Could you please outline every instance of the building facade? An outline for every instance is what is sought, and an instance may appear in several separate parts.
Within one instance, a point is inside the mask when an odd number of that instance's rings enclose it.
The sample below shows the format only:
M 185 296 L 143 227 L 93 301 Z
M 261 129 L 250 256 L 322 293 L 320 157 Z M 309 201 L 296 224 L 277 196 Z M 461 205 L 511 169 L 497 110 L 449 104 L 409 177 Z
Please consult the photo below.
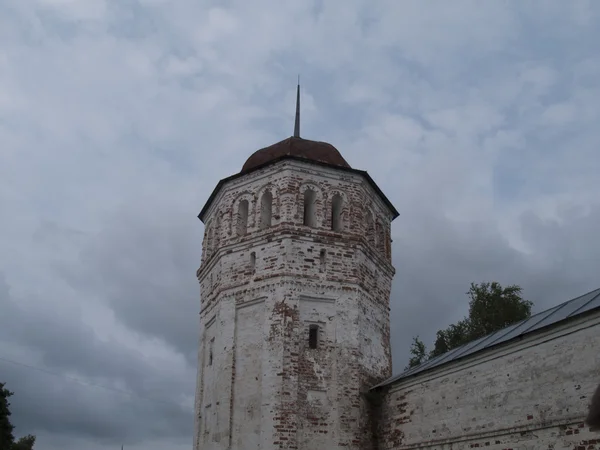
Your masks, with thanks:
M 564 450 L 600 450 L 600 437 L 583 424 L 589 402 L 600 377 L 600 290 L 594 291 L 440 356 L 392 378 L 390 335 L 390 293 L 394 270 L 391 259 L 391 223 L 399 214 L 367 173 L 352 168 L 332 145 L 300 138 L 298 109 L 294 136 L 252 154 L 239 173 L 220 181 L 198 217 L 205 223 L 201 265 L 196 274 L 201 285 L 200 336 L 195 414 L 194 450 L 322 450 L 341 448 L 350 450 L 467 449 L 485 447 L 494 450 L 533 449 Z
M 584 422 L 592 396 L 600 380 L 600 288 L 535 315 L 530 318 L 459 348 L 384 382 L 374 389 L 382 400 L 382 409 L 379 413 L 378 440 L 380 450 L 413 449 L 458 450 L 480 448 L 495 450 L 521 449 L 584 450 L 600 450 L 600 433 L 592 431 Z
M 335 148 L 326 143 L 311 141 L 295 136 L 252 154 L 239 173 L 220 182 L 199 216 L 205 225 L 201 266 L 197 273 L 201 288 L 201 326 L 196 403 L 195 449 L 281 449 L 321 450 L 331 448 L 372 449 L 375 442 L 367 397 L 368 389 L 391 376 L 389 301 L 392 278 L 390 223 L 398 214 L 367 173 L 352 169 Z

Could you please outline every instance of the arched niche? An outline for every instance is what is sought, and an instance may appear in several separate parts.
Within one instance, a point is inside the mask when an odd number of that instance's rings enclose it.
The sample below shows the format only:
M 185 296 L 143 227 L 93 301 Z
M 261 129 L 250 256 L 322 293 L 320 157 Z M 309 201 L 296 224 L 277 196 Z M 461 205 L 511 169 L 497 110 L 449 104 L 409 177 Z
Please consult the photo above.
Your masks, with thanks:
M 349 204 L 347 195 L 341 190 L 334 189 L 328 193 L 328 202 L 327 202 L 325 222 L 326 226 L 333 231 L 338 232 L 343 232 L 349 230 Z
M 322 193 L 318 186 L 311 183 L 308 183 L 301 186 L 299 190 L 298 207 L 298 211 L 302 224 L 316 229 L 320 222 L 321 224 L 323 215 L 321 209 L 322 209 L 323 199 Z
M 255 203 L 255 198 L 251 193 L 246 192 L 237 197 L 237 198 L 233 203 L 230 216 L 230 233 L 235 237 L 241 237 L 246 235 L 254 226 L 253 215 Z
M 257 200 L 257 216 L 256 221 L 260 230 L 263 230 L 275 225 L 279 217 L 279 198 L 276 189 L 271 185 L 267 185 L 258 191 Z
M 377 219 L 376 222 L 376 244 L 378 249 L 381 253 L 385 255 L 385 233 L 384 226 L 381 220 L 382 219 Z
M 242 199 L 238 204 L 236 215 L 236 234 L 238 237 L 246 235 L 248 231 L 248 225 L 249 213 L 250 205 L 248 199 Z
M 207 222 L 205 229 L 205 236 L 204 240 L 205 242 L 204 249 L 205 255 L 205 259 L 207 259 L 211 256 L 212 252 L 213 240 L 213 221 L 212 219 Z
M 373 212 L 370 208 L 365 208 L 364 212 L 365 216 L 364 223 L 365 221 L 365 229 L 367 240 L 370 244 L 375 245 L 376 241 L 376 237 L 375 220 Z
M 219 211 L 215 211 L 215 215 L 216 215 L 215 219 L 214 234 L 214 250 L 218 250 L 220 246 L 221 240 L 221 218 L 220 213 Z

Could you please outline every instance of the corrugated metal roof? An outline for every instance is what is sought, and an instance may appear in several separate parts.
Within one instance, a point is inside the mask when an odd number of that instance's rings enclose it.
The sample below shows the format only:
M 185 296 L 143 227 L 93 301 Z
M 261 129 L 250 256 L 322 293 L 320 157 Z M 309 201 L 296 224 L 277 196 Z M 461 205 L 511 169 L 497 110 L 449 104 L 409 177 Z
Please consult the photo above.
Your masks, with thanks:
M 431 359 L 418 366 L 409 369 L 381 383 L 375 387 L 385 386 L 399 380 L 465 357 L 475 353 L 504 343 L 516 338 L 550 326 L 593 310 L 600 308 L 600 288 L 568 301 L 545 311 L 533 315 L 529 318 L 463 345 Z

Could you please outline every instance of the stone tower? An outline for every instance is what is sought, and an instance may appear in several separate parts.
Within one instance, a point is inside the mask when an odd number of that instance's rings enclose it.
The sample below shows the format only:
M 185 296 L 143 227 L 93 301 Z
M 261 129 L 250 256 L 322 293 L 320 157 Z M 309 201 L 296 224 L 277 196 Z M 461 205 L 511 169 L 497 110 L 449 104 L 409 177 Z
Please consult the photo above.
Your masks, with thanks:
M 275 449 L 319 450 L 337 448 L 372 449 L 369 409 L 364 393 L 373 385 L 391 376 L 389 301 L 392 277 L 390 225 L 398 213 L 366 172 L 353 169 L 332 145 L 300 138 L 298 119 L 294 136 L 252 154 L 239 173 L 220 181 L 199 215 L 205 226 L 201 265 L 196 274 L 201 286 L 201 326 L 196 399 L 194 449 L 250 450 Z

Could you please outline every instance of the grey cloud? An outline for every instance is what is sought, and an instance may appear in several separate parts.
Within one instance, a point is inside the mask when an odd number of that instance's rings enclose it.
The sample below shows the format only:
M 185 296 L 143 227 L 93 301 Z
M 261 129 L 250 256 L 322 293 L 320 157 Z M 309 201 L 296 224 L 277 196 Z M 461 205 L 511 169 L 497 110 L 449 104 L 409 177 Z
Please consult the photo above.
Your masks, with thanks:
M 412 337 L 418 334 L 428 344 L 432 344 L 437 330 L 456 322 L 467 314 L 468 300 L 466 293 L 471 282 L 497 281 L 503 284 L 518 284 L 524 289 L 523 296 L 534 302 L 534 312 L 543 310 L 600 287 L 600 241 L 596 237 L 596 229 L 600 219 L 600 204 L 589 212 L 567 207 L 561 221 L 555 220 L 544 221 L 531 213 L 522 214 L 521 221 L 525 241 L 532 249 L 526 253 L 512 248 L 507 240 L 489 224 L 471 224 L 468 229 L 458 228 L 456 223 L 439 217 L 423 216 L 412 220 L 419 228 L 403 225 L 401 216 L 395 226 L 394 262 L 397 272 L 392 297 L 392 344 L 395 371 L 403 370 L 408 360 L 408 352 Z
M 107 303 L 127 326 L 150 337 L 161 337 L 176 350 L 184 355 L 194 366 L 197 353 L 198 331 L 200 303 L 199 288 L 195 273 L 200 261 L 202 230 L 200 221 L 196 217 L 198 205 L 190 205 L 188 210 L 170 207 L 155 199 L 156 203 L 125 210 L 106 222 L 103 231 L 85 244 L 76 264 L 60 269 L 65 279 L 85 295 L 100 291 Z
M 48 311 L 25 310 L 11 294 L 5 281 L 0 290 L 0 341 L 4 348 L 12 343 L 38 356 L 34 362 L 23 361 L 24 353 L 17 361 L 0 354 L 0 377 L 15 393 L 12 402 L 17 431 L 25 433 L 44 432 L 73 434 L 106 441 L 115 444 L 123 441 L 140 442 L 149 436 L 162 437 L 191 433 L 192 419 L 190 393 L 193 389 L 193 371 L 174 374 L 148 364 L 143 355 L 121 347 L 117 341 L 101 342 L 90 328 L 70 317 L 48 314 Z M 187 408 L 181 401 L 188 395 Z
M 198 332 L 199 288 L 195 279 L 203 230 L 195 216 L 219 179 L 238 171 L 249 153 L 291 134 L 295 75 L 300 71 L 303 82 L 303 135 L 335 144 L 354 167 L 368 170 L 402 214 L 394 226 L 394 261 L 397 271 L 392 298 L 394 369 L 405 367 L 411 337 L 418 333 L 429 342 L 437 330 L 465 315 L 469 282 L 490 279 L 522 285 L 539 310 L 597 287 L 600 247 L 594 238 L 599 217 L 597 134 L 600 63 L 596 54 L 598 5 L 546 1 L 544 10 L 530 6 L 456 1 L 450 9 L 423 7 L 422 2 L 326 2 L 287 3 L 230 1 L 225 3 L 149 0 L 113 3 L 98 0 L 91 2 L 0 2 L 0 211 L 0 269 L 7 277 L 0 294 L 0 356 L 127 391 L 132 395 L 86 386 L 36 370 L 0 362 L 0 375 L 16 393 L 13 404 L 19 433 L 37 432 L 40 448 L 105 450 L 122 444 L 136 448 L 189 448 Z M 511 247 L 517 233 L 528 252 Z

